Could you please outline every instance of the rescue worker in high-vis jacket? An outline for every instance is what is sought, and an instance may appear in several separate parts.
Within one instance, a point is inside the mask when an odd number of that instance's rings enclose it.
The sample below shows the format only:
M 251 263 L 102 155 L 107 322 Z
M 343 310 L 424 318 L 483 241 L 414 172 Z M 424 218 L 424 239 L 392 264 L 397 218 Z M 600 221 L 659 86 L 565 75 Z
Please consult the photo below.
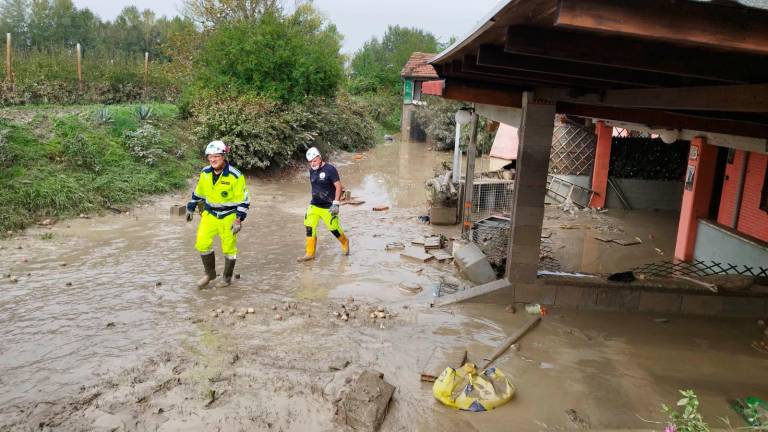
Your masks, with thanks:
M 215 285 L 216 289 L 231 285 L 237 254 L 237 235 L 247 215 L 250 203 L 245 177 L 242 173 L 228 163 L 226 159 L 228 148 L 222 141 L 212 141 L 207 146 L 205 152 L 210 165 L 202 170 L 197 185 L 187 206 L 187 221 L 191 222 L 198 203 L 203 202 L 204 207 L 197 232 L 195 247 L 201 254 L 205 275 L 197 284 L 200 289 L 207 287 L 210 282 L 216 278 L 215 259 L 213 244 L 215 237 L 219 235 L 225 262 L 223 276 Z
M 324 162 L 318 149 L 313 147 L 306 152 L 306 158 L 310 165 L 311 201 L 305 215 L 304 223 L 306 231 L 306 251 L 303 257 L 297 258 L 300 262 L 314 259 L 316 250 L 318 224 L 321 219 L 334 236 L 339 240 L 343 255 L 349 255 L 349 241 L 341 229 L 339 218 L 340 199 L 342 191 L 342 186 L 338 172 L 334 166 Z

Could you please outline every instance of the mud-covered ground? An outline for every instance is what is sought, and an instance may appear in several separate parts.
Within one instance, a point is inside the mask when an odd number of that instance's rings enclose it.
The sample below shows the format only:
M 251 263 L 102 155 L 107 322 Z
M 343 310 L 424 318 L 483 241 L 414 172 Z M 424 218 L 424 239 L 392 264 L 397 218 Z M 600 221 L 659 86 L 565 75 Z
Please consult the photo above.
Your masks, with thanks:
M 345 430 L 333 422 L 334 403 L 346 381 L 364 369 L 378 369 L 397 390 L 381 430 L 561 430 L 579 428 L 662 428 L 643 419 L 661 421 L 660 403 L 677 401 L 677 389 L 692 388 L 699 394 L 705 418 L 718 427 L 718 416 L 729 416 L 733 425 L 741 425 L 727 404 L 730 398 L 768 395 L 768 356 L 749 347 L 762 333 L 754 320 L 555 310 L 513 350 L 496 362 L 517 387 L 513 401 L 488 413 L 464 413 L 445 408 L 432 398 L 430 385 L 419 382 L 420 372 L 438 374 L 446 365 L 456 366 L 465 348 L 476 363 L 530 318 L 521 311 L 513 314 L 502 305 L 467 304 L 432 310 L 427 306 L 431 281 L 453 270 L 450 264 L 412 262 L 384 249 L 389 241 L 407 242 L 436 228 L 419 223 L 415 216 L 425 214 L 423 181 L 447 154 L 427 152 L 421 144 L 384 143 L 358 161 L 349 155 L 336 158 L 345 184 L 364 205 L 342 207 L 342 223 L 352 242 L 352 255 L 341 257 L 335 239 L 321 228 L 317 261 L 299 264 L 294 259 L 303 253 L 303 214 L 309 195 L 304 173 L 291 173 L 282 178 L 249 179 L 253 210 L 241 234 L 235 285 L 226 289 L 198 291 L 192 286 L 202 270 L 192 244 L 196 225 L 168 215 L 169 205 L 186 201 L 187 193 L 160 198 L 138 205 L 132 212 L 58 222 L 52 227 L 34 228 L 0 242 L 0 271 L 14 275 L 0 281 L 0 430 L 201 430 Z M 399 287 L 402 281 L 426 287 L 415 295 Z M 389 317 L 371 319 L 370 310 L 382 307 Z M 388 212 L 371 212 L 373 205 L 388 205 Z M 253 308 L 253 313 L 237 314 L 243 308 Z M 348 321 L 335 316 L 347 310 Z M 451 229 L 433 230 L 451 235 Z

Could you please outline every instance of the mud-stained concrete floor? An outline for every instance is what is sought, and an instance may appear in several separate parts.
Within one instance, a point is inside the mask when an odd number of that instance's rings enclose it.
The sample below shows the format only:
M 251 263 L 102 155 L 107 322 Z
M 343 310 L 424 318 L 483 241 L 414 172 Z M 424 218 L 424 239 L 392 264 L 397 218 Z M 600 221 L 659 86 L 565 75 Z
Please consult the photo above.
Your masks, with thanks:
M 705 418 L 717 426 L 717 416 L 728 416 L 734 425 L 740 424 L 727 405 L 730 398 L 768 394 L 768 356 L 749 348 L 761 331 L 753 320 L 675 317 L 664 323 L 654 321 L 661 315 L 555 310 L 520 343 L 520 350 L 506 353 L 496 364 L 512 378 L 518 392 L 510 403 L 489 413 L 463 413 L 444 408 L 432 398 L 430 385 L 419 382 L 419 372 L 439 373 L 446 365 L 454 365 L 465 348 L 477 363 L 529 318 L 522 313 L 512 314 L 501 305 L 464 304 L 441 309 L 428 309 L 429 288 L 414 296 L 398 288 L 401 281 L 424 284 L 453 269 L 450 264 L 410 262 L 384 250 L 388 241 L 407 241 L 433 231 L 415 218 L 425 213 L 422 183 L 448 154 L 427 152 L 421 144 L 383 143 L 359 161 L 348 155 L 335 158 L 345 184 L 364 205 L 342 207 L 342 223 L 352 242 L 352 256 L 342 257 L 334 237 L 321 229 L 317 261 L 299 264 L 293 260 L 304 252 L 302 218 L 309 194 L 304 171 L 279 178 L 249 180 L 253 210 L 241 234 L 236 283 L 228 289 L 198 291 L 192 287 L 202 269 L 192 246 L 196 224 L 167 216 L 169 205 L 186 201 L 187 193 L 154 199 L 125 214 L 61 221 L 52 228 L 34 228 L 0 243 L 0 272 L 13 274 L 19 282 L 0 279 L 0 430 L 344 430 L 333 423 L 333 403 L 346 379 L 365 369 L 378 369 L 397 390 L 381 430 L 558 430 L 580 428 L 659 428 L 640 419 L 661 420 L 660 403 L 677 401 L 677 388 L 692 388 L 699 393 Z M 392 316 L 387 319 L 370 318 L 369 309 L 382 305 Z M 343 307 L 355 315 L 345 322 L 333 315 Z M 228 310 L 249 307 L 256 312 L 241 318 Z M 388 212 L 371 212 L 373 205 L 388 205 Z

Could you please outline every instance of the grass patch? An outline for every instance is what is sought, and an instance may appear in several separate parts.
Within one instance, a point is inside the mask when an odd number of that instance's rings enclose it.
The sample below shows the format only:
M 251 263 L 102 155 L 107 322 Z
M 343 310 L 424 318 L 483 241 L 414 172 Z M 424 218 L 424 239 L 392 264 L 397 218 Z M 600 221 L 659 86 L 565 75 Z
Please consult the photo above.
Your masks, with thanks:
M 64 114 L 56 115 L 56 108 L 46 109 L 46 117 L 52 124 L 50 137 L 41 137 L 35 134 L 39 115 L 35 114 L 34 121 L 25 123 L 0 119 L 0 199 L 4 204 L 0 209 L 0 231 L 24 228 L 42 218 L 62 218 L 113 207 L 119 208 L 129 206 L 142 196 L 170 191 L 185 186 L 188 178 L 198 171 L 200 163 L 198 152 L 189 146 L 195 142 L 188 135 L 189 126 L 184 121 L 178 120 L 176 107 L 165 104 L 151 104 L 154 113 L 147 121 L 140 121 L 136 111 L 138 105 L 124 105 L 109 107 L 115 121 L 108 123 L 99 123 L 96 116 L 99 106 L 86 107 L 74 113 L 65 109 Z M 125 134 L 141 129 L 154 131 L 151 135 L 157 139 L 141 141 L 140 152 L 126 142 Z M 146 155 L 148 151 L 152 154 L 151 163 Z

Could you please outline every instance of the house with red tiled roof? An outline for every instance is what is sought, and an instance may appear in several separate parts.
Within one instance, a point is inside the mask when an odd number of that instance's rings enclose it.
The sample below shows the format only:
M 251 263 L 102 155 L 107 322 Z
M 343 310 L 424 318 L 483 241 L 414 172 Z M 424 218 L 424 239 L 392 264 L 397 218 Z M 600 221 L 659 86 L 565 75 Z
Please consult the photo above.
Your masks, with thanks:
M 419 125 L 414 116 L 415 106 L 421 102 L 422 86 L 423 82 L 439 79 L 438 75 L 433 66 L 428 63 L 436 54 L 430 53 L 414 52 L 408 60 L 401 71 L 401 76 L 403 80 L 403 106 L 401 122 L 401 135 L 403 140 L 423 142 L 426 141 L 426 134 L 423 128 Z

